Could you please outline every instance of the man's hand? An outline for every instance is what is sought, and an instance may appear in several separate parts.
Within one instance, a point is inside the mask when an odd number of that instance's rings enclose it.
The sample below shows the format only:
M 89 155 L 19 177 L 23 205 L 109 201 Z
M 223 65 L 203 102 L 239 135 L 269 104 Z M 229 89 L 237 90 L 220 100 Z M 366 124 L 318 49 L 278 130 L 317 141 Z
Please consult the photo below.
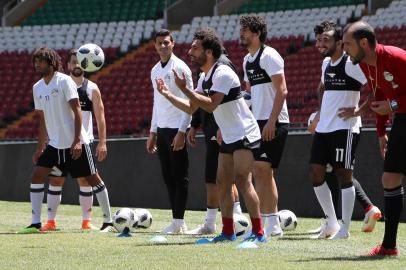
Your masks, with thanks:
M 173 71 L 175 78 L 175 82 L 179 89 L 180 88 L 183 93 L 186 89 L 186 77 L 184 73 L 182 73 L 182 77 L 181 78 L 173 68 L 172 72 Z
M 268 120 L 263 129 L 262 134 L 262 139 L 265 141 L 270 141 L 275 138 L 275 129 L 276 131 L 275 123 Z
M 152 132 L 150 132 L 150 134 L 147 140 L 146 146 L 148 153 L 152 154 L 156 152 L 157 151 L 156 140 L 156 133 Z
M 379 137 L 379 145 L 382 158 L 384 159 L 386 154 L 387 148 L 387 143 L 388 139 L 387 135 L 383 135 L 385 136 Z
M 99 142 L 96 148 L 96 157 L 97 157 L 99 162 L 103 161 L 107 156 L 107 148 L 106 143 Z
M 82 146 L 80 141 L 79 139 L 75 139 L 71 146 L 70 153 L 72 155 L 72 159 L 74 160 L 78 159 L 81 155 L 82 150 Z
M 385 101 L 375 101 L 371 102 L 371 104 L 370 108 L 375 112 L 380 115 L 386 115 L 390 113 L 391 111 L 390 102 L 387 100 L 383 100 Z
M 36 165 L 40 156 L 41 156 L 44 150 L 42 149 L 37 149 L 32 157 L 33 164 Z
M 196 129 L 193 127 L 191 127 L 187 135 L 187 139 L 189 144 L 193 147 L 197 146 L 196 145 L 196 138 L 195 140 L 196 134 Z
M 165 84 L 165 82 L 161 79 L 156 79 L 155 82 L 156 80 L 157 89 L 159 93 L 166 97 L 168 97 L 170 94 L 170 92 Z
M 351 118 L 359 116 L 358 112 L 360 111 L 357 108 L 353 107 L 342 107 L 344 108 L 339 108 L 338 112 L 338 116 L 344 120 L 347 120 Z
M 185 145 L 185 133 L 180 131 L 178 131 L 178 132 L 175 136 L 171 145 L 173 147 L 173 151 L 178 151 L 183 149 Z
M 218 144 L 221 145 L 222 141 L 222 135 L 220 129 L 218 129 L 217 132 L 216 139 Z
M 315 134 L 316 129 L 319 121 L 320 119 L 320 111 L 318 111 L 315 116 L 313 120 L 311 121 L 309 127 L 308 125 L 308 130 L 311 134 Z

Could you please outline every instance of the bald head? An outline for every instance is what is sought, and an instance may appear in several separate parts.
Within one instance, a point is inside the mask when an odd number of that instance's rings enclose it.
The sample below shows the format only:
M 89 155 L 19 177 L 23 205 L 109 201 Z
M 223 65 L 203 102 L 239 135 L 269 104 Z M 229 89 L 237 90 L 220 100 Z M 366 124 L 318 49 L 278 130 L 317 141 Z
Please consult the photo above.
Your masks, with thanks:
M 366 38 L 370 47 L 374 49 L 377 43 L 377 42 L 374 30 L 369 24 L 364 21 L 358 21 L 348 25 L 344 28 L 344 33 L 345 35 L 349 35 L 355 39 L 358 42 L 363 39 Z

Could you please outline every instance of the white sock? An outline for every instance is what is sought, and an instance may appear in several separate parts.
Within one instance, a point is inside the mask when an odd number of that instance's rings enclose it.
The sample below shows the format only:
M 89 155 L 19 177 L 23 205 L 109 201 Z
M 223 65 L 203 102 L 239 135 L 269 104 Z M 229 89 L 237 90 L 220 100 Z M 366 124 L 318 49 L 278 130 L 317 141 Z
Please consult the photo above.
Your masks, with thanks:
M 172 223 L 177 227 L 182 227 L 180 226 L 184 225 L 185 221 L 184 223 L 184 219 L 173 219 Z
M 354 186 L 350 186 L 352 187 L 341 189 L 342 197 L 342 217 L 343 225 L 347 230 L 348 232 L 353 211 L 355 198 L 355 190 Z
M 273 228 L 280 228 L 280 221 L 279 217 L 277 213 L 271 213 L 267 218 L 268 223 L 268 227 Z
M 235 201 L 237 202 L 234 202 L 233 209 L 233 213 L 240 214 L 242 214 L 242 211 L 241 206 L 239 201 Z
M 34 224 L 41 223 L 41 212 L 44 195 L 44 184 L 31 184 L 30 187 L 30 198 L 32 209 L 32 220 L 31 224 Z
M 318 200 L 320 204 L 327 219 L 330 224 L 337 223 L 336 213 L 335 212 L 332 200 L 331 192 L 326 182 L 325 181 L 322 185 L 315 187 L 314 188 L 315 193 Z
M 82 210 L 82 220 L 90 220 L 91 218 L 91 214 L 93 203 L 93 195 L 92 188 L 90 187 L 80 187 L 79 202 L 81 206 Z
M 100 182 L 99 184 L 93 187 L 93 191 L 96 195 L 98 201 L 103 213 L 103 217 L 104 223 L 110 223 L 112 222 L 110 205 L 107 188 L 105 186 L 103 182 Z
M 215 226 L 216 218 L 218 210 L 217 208 L 207 208 L 206 215 L 205 224 L 209 226 L 213 227 Z
M 49 185 L 47 195 L 48 216 L 48 220 L 55 220 L 57 210 L 61 202 L 61 197 L 62 187 L 60 186 L 55 186 Z
M 261 219 L 262 227 L 265 228 L 267 222 L 267 218 L 268 218 L 270 214 L 265 214 L 261 213 Z

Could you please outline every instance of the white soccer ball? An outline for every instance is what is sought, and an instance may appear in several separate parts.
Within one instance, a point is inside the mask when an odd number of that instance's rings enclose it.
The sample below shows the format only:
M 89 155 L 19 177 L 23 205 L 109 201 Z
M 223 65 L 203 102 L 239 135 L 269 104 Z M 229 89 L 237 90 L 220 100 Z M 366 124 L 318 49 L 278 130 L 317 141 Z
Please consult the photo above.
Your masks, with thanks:
M 250 109 L 252 104 L 251 98 L 251 94 L 249 92 L 245 91 L 241 91 L 242 95 L 244 99 L 244 100 L 248 106 Z
M 94 72 L 98 70 L 103 66 L 105 59 L 104 53 L 102 49 L 97 45 L 95 44 L 89 43 L 83 45 L 78 49 L 77 54 L 77 59 L 80 67 L 83 71 L 88 72 Z
M 128 208 L 122 208 L 117 211 L 116 212 L 113 217 L 113 224 L 116 230 L 121 233 L 122 232 L 123 232 L 127 227 L 130 232 L 135 223 L 138 222 L 138 218 L 136 218 L 136 214 L 135 213 L 132 209 Z
M 279 217 L 282 230 L 287 231 L 295 230 L 297 226 L 297 218 L 296 216 L 292 211 L 288 210 L 282 210 L 278 212 L 279 216 Z
M 138 218 L 138 220 L 137 227 L 145 229 L 150 227 L 152 223 L 152 214 L 146 209 L 135 209 L 135 213 L 137 214 Z
M 251 225 L 248 218 L 245 215 L 241 214 L 235 214 L 233 215 L 234 225 L 234 231 L 237 237 L 245 235 L 251 228 Z

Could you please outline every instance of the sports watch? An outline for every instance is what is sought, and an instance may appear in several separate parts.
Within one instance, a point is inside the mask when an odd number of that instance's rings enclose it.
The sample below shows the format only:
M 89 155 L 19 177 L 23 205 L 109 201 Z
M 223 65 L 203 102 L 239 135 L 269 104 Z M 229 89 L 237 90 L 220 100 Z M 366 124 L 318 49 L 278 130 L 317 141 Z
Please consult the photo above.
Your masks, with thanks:
M 398 108 L 398 104 L 396 100 L 392 100 L 391 99 L 390 104 L 391 111 L 395 112 Z

